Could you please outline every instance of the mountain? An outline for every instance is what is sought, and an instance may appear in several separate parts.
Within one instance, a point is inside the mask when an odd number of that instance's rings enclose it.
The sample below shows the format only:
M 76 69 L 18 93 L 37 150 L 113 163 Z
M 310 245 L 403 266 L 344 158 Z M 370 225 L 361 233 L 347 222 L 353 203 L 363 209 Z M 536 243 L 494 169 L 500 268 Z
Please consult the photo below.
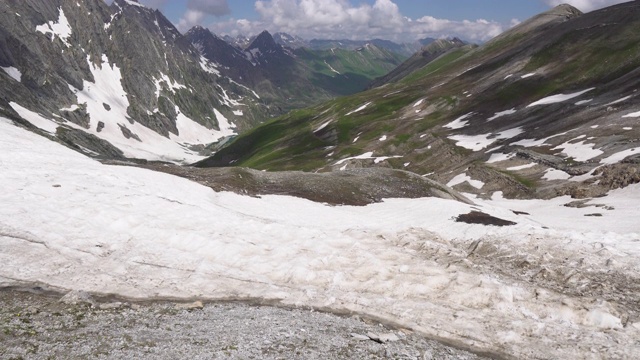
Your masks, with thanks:
M 507 197 L 551 197 L 567 194 L 579 198 L 602 195 L 609 190 L 639 181 L 640 127 L 636 124 L 640 113 L 640 99 L 636 91 L 640 83 L 640 38 L 635 30 L 640 21 L 640 2 L 635 1 L 584 14 L 569 5 L 562 5 L 529 20 L 479 47 L 456 45 L 412 72 L 394 77 L 382 86 L 307 109 L 296 111 L 251 130 L 197 166 L 243 166 L 271 170 L 301 170 L 319 172 L 374 166 L 402 169 L 421 174 L 465 192 L 486 196 L 499 191 Z M 413 58 L 399 68 L 411 69 L 417 58 Z
M 400 64 L 404 58 L 398 55 L 369 44 L 358 49 L 350 50 L 315 51 L 304 48 L 294 49 L 280 45 L 268 31 L 264 31 L 256 37 L 242 50 L 230 44 L 202 27 L 195 27 L 186 34 L 186 38 L 212 63 L 220 65 L 216 68 L 224 75 L 254 90 L 268 106 L 267 110 L 270 115 L 280 115 L 290 110 L 309 106 L 339 96 L 352 94 L 365 89 L 371 80 L 390 71 Z M 278 34 L 278 38 L 295 38 L 284 34 Z
M 248 37 L 240 35 L 236 36 L 237 37 L 232 37 L 228 35 L 224 35 L 222 39 L 233 46 L 234 46 L 242 50 L 243 50 L 251 44 L 251 42 L 256 38 L 254 37 Z
M 44 135 L 58 140 L 86 154 L 114 158 L 126 157 L 180 162 L 193 161 L 210 152 L 206 146 L 255 125 L 268 113 L 256 93 L 222 75 L 214 64 L 204 58 L 161 13 L 145 7 L 133 0 L 115 0 L 109 7 L 102 0 L 52 1 L 12 1 L 3 3 L 4 10 L 0 15 L 0 73 L 0 113 Z
M 336 48 L 328 50 L 312 50 L 305 48 L 300 48 L 293 51 L 297 60 L 303 63 L 305 67 L 311 70 L 314 81 L 334 94 L 341 95 L 349 95 L 364 90 L 372 80 L 380 74 L 386 74 L 396 68 L 403 61 L 405 57 L 369 43 L 367 43 L 361 47 L 351 50 Z
M 308 42 L 300 37 L 281 32 L 273 34 L 274 41 L 284 47 L 295 49 L 303 47 L 309 47 Z
M 371 88 L 380 86 L 390 82 L 396 82 L 413 72 L 425 66 L 429 63 L 446 53 L 465 46 L 465 43 L 459 39 L 454 38 L 450 40 L 443 39 L 432 41 L 425 46 L 418 52 L 408 59 L 395 69 L 383 76 L 374 80 L 368 87 Z
M 353 50 L 360 48 L 368 44 L 372 44 L 380 48 L 408 57 L 419 51 L 422 46 L 427 45 L 436 40 L 431 38 L 425 38 L 415 42 L 399 44 L 388 40 L 377 39 L 369 40 L 334 40 L 314 39 L 308 42 L 308 48 L 315 50 L 328 50 L 334 48 Z

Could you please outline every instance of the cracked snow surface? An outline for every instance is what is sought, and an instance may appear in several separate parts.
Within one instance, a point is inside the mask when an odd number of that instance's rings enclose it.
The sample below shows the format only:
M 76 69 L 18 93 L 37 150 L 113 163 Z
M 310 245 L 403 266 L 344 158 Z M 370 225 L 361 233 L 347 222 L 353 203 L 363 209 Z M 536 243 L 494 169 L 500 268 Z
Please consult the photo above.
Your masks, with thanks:
M 640 184 L 613 191 L 606 197 L 590 200 L 579 206 L 563 206 L 573 200 L 566 196 L 549 200 L 508 200 L 495 193 L 491 200 L 474 199 L 475 205 L 437 198 L 392 199 L 362 207 L 330 206 L 292 197 L 271 195 L 257 198 L 213 190 L 181 178 L 143 169 L 103 165 L 0 118 L 0 183 L 3 189 L 0 198 L 0 282 L 2 286 L 38 284 L 138 299 L 258 299 L 293 307 L 301 306 L 370 316 L 465 349 L 516 358 L 632 358 L 640 352 L 639 285 L 640 230 L 638 226 Z M 478 211 L 518 224 L 501 227 L 455 222 L 456 216 Z

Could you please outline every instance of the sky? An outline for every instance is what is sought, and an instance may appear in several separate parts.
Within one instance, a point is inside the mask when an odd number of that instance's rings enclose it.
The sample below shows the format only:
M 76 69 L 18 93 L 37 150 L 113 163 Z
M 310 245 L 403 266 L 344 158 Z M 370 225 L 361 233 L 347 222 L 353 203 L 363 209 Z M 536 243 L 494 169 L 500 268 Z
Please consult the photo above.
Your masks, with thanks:
M 379 38 L 400 42 L 410 42 L 423 38 L 458 37 L 468 41 L 481 42 L 488 40 L 522 21 L 562 3 L 568 3 L 585 12 L 623 2 L 629 0 L 259 0 L 138 0 L 144 5 L 161 10 L 183 33 L 196 25 L 207 27 L 216 34 L 236 36 L 240 35 L 251 36 L 266 30 L 272 33 L 284 32 L 307 39 L 345 39 L 362 40 Z

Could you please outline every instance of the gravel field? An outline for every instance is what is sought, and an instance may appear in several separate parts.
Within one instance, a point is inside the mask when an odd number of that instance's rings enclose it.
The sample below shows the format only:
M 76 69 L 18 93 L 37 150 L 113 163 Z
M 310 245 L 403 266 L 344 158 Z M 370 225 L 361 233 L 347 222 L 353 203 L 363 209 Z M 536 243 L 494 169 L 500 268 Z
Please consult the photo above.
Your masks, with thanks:
M 241 303 L 176 303 L 167 301 L 139 302 L 98 301 L 82 293 L 73 293 L 62 298 L 56 294 L 33 291 L 2 290 L 0 294 L 0 359 L 254 359 L 481 359 L 477 355 L 428 340 L 407 330 L 388 328 L 378 323 L 355 316 L 346 317 L 306 309 L 290 309 Z

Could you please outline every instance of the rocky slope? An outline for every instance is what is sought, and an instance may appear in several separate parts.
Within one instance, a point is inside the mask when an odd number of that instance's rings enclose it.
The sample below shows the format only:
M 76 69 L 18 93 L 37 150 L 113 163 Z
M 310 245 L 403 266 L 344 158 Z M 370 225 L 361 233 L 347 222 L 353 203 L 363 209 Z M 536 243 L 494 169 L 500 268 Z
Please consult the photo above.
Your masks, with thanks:
M 407 170 L 430 177 L 462 191 L 488 196 L 499 190 L 510 197 L 549 197 L 564 194 L 580 197 L 599 195 L 610 189 L 638 181 L 637 155 L 640 150 L 640 128 L 637 123 L 640 105 L 636 90 L 640 84 L 638 37 L 635 30 L 640 23 L 640 2 L 635 1 L 584 14 L 565 4 L 533 18 L 479 47 L 462 46 L 447 52 L 398 80 L 359 94 L 293 113 L 252 130 L 209 159 L 201 162 L 199 166 L 250 166 L 258 169 L 281 170 L 332 171 L 360 167 L 381 166 Z
M 132 0 L 117 0 L 109 7 L 102 0 L 56 1 L 23 1 L 11 0 L 0 5 L 0 111 L 2 115 L 20 121 L 26 126 L 65 143 L 89 155 L 112 157 L 131 157 L 175 161 L 192 161 L 200 156 L 206 145 L 254 125 L 268 113 L 255 93 L 225 77 L 191 45 L 161 13 L 147 8 Z

